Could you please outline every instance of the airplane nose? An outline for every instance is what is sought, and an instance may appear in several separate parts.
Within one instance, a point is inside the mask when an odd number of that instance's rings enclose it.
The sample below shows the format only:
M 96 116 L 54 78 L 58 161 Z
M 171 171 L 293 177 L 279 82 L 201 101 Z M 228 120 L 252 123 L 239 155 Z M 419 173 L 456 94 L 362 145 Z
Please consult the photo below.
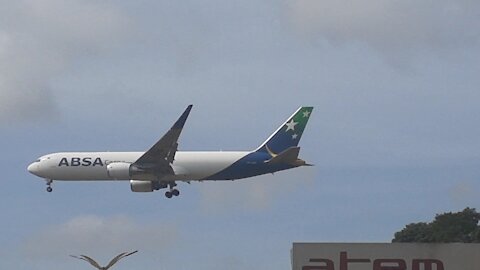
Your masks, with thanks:
M 27 170 L 31 173 L 35 175 L 38 175 L 39 168 L 37 167 L 39 167 L 38 164 L 34 163 L 30 164 L 27 168 Z

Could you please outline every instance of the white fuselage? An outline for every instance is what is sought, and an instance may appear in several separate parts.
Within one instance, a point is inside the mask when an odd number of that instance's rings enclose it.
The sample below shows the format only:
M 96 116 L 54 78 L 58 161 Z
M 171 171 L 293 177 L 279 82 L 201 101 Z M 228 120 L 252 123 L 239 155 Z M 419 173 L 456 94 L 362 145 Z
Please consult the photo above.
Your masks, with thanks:
M 179 195 L 179 190 L 175 188 L 178 181 L 231 180 L 242 179 L 308 165 L 304 160 L 298 158 L 300 148 L 298 144 L 313 107 L 300 107 L 263 143 L 253 151 L 208 151 L 186 152 L 178 151 L 178 140 L 193 105 L 189 105 L 168 131 L 152 146 L 147 151 L 141 152 L 61 152 L 45 155 L 29 165 L 27 169 L 31 173 L 45 179 L 47 184 L 47 192 L 52 192 L 51 184 L 54 180 L 75 181 L 90 181 L 129 180 L 132 192 L 148 192 L 168 188 L 164 195 L 168 198 Z
M 43 156 L 29 166 L 28 170 L 38 176 L 52 180 L 65 180 L 69 181 L 76 180 L 131 180 L 131 177 L 116 178 L 112 178 L 107 169 L 108 165 L 114 163 L 126 163 L 130 164 L 136 161 L 144 152 L 64 152 L 62 153 L 54 153 Z M 213 175 L 220 172 L 251 152 L 184 152 L 178 151 L 172 164 L 175 175 L 166 176 L 160 179 L 142 179 L 140 180 L 175 181 L 203 180 Z

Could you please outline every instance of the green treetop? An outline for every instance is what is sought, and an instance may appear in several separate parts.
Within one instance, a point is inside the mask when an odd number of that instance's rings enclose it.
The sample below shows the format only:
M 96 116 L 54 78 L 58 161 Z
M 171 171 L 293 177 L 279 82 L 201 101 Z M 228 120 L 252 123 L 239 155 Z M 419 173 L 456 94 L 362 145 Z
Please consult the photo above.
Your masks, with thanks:
M 466 207 L 463 211 L 455 213 L 450 212 L 436 215 L 434 221 L 427 223 L 421 222 L 408 224 L 405 228 L 400 231 L 395 233 L 394 238 L 391 242 L 408 242 L 431 243 L 450 243 L 454 242 L 473 243 L 480 243 L 480 228 L 479 224 L 480 218 L 480 214 L 473 208 Z

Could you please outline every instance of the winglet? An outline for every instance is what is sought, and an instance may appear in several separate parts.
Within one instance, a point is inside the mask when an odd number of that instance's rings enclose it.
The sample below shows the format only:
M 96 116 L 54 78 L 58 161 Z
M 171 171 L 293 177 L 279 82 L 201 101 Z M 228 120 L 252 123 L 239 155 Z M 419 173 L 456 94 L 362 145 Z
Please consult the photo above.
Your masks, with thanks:
M 172 127 L 172 129 L 182 129 L 186 121 L 191 110 L 193 106 L 194 105 L 189 105 L 183 113 L 175 123 Z

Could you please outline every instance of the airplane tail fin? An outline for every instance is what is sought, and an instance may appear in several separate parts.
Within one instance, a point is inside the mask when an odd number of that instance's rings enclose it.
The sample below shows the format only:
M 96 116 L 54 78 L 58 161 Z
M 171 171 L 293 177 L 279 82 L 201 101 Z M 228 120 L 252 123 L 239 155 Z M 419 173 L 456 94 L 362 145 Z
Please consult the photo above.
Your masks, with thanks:
M 297 160 L 299 149 L 298 144 L 302 136 L 303 132 L 310 117 L 313 107 L 301 107 L 296 110 L 294 114 L 287 119 L 266 141 L 255 150 L 255 152 L 264 152 L 270 154 L 273 158 L 268 162 L 275 162 L 275 160 L 280 161 L 292 160 Z

